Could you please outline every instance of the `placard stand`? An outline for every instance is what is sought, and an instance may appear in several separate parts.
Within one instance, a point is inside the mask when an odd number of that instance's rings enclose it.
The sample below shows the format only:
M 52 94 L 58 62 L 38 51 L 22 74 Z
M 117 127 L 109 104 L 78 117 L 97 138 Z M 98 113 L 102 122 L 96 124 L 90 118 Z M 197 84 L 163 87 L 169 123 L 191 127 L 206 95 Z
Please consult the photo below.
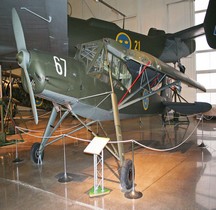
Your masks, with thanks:
M 104 195 L 110 193 L 110 190 L 106 188 L 104 188 L 104 157 L 103 150 L 106 145 L 110 139 L 108 138 L 98 137 L 94 137 L 93 139 L 85 149 L 84 152 L 89 154 L 93 154 L 94 168 L 94 186 L 90 189 L 89 194 L 90 197 L 94 197 Z

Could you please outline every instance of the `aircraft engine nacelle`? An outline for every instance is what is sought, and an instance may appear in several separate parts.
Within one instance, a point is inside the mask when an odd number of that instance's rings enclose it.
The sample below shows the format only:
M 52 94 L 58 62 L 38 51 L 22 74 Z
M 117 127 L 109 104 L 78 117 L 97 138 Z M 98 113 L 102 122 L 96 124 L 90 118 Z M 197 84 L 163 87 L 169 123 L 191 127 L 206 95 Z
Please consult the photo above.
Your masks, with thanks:
M 27 63 L 27 68 L 30 81 L 33 91 L 35 95 L 43 98 L 44 97 L 49 100 L 58 102 L 57 94 L 61 94 L 63 95 L 79 97 L 80 92 L 85 92 L 82 89 L 82 82 L 80 81 L 81 75 L 86 74 L 85 67 L 82 63 L 75 59 L 64 56 L 59 57 L 59 56 L 54 54 L 38 51 L 33 50 L 28 52 L 29 56 Z M 27 93 L 29 89 L 27 86 L 26 76 L 23 73 L 22 78 L 23 88 Z M 23 57 L 22 51 L 17 55 L 18 62 L 22 62 Z M 50 97 L 50 94 L 46 95 L 48 91 L 53 92 L 55 96 Z
M 35 94 L 37 94 L 41 93 L 44 89 L 46 81 L 45 80 L 45 76 L 44 71 L 37 57 L 37 55 L 34 51 L 30 51 L 29 54 L 28 67 L 29 75 L 32 87 Z M 20 51 L 17 55 L 17 59 L 19 64 L 22 63 L 23 59 L 23 54 L 24 56 L 25 51 Z M 22 81 L 23 87 L 26 92 L 28 92 L 28 90 L 25 76 L 22 72 Z

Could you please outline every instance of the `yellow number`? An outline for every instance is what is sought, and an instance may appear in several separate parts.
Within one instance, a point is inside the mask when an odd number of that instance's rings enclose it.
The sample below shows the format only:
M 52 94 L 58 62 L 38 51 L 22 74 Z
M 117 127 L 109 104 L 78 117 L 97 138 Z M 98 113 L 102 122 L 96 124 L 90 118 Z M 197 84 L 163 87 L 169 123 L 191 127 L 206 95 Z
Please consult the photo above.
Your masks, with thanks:
M 135 40 L 134 42 L 135 44 L 134 50 L 136 50 L 140 51 L 140 45 L 141 45 L 140 41 Z

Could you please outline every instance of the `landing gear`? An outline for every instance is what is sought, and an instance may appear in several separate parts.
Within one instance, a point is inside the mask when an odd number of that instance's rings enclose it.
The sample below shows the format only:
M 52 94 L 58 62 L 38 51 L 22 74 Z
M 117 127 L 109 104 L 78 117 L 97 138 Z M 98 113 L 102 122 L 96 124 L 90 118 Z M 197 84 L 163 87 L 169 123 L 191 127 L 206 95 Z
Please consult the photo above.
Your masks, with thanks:
M 133 180 L 134 182 L 133 178 L 134 176 L 135 177 L 135 171 L 134 166 L 132 160 L 127 159 L 127 160 L 124 161 L 120 170 L 120 180 L 121 186 L 124 191 L 129 190 L 131 189 L 133 185 Z M 133 169 L 134 171 L 134 175 L 133 177 Z
M 44 156 L 44 151 L 42 152 L 41 157 L 40 156 L 39 158 L 39 153 L 40 143 L 37 142 L 33 144 L 31 148 L 30 155 L 31 161 L 34 163 L 38 164 L 40 162 L 38 161 L 42 161 Z M 40 160 L 38 159 L 40 158 Z

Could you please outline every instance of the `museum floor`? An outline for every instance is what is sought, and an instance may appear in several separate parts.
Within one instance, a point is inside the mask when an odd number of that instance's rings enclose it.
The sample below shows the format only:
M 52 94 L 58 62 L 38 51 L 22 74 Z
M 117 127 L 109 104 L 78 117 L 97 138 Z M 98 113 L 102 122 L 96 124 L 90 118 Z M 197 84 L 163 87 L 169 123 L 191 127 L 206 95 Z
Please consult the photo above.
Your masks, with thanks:
M 124 140 L 136 140 L 139 144 L 158 149 L 162 151 L 151 150 L 134 143 L 134 161 L 136 174 L 135 179 L 135 190 L 140 192 L 144 195 L 138 199 L 129 199 L 125 197 L 125 193 L 121 191 L 118 175 L 118 162 L 106 150 L 105 154 L 104 175 L 104 183 L 105 187 L 111 190 L 109 194 L 102 196 L 90 198 L 88 193 L 93 185 L 94 177 L 93 156 L 83 152 L 88 143 L 77 139 L 89 140 L 93 138 L 91 134 L 86 130 L 82 130 L 70 137 L 66 137 L 62 140 L 54 143 L 46 147 L 43 164 L 39 165 L 33 164 L 30 159 L 30 149 L 33 142 L 39 142 L 48 119 L 48 115 L 41 115 L 39 119 L 39 124 L 35 126 L 33 120 L 25 117 L 23 121 L 17 117 L 16 122 L 19 130 L 26 127 L 30 130 L 19 135 L 13 135 L 7 136 L 7 141 L 23 138 L 24 142 L 17 143 L 18 153 L 16 153 L 16 145 L 12 145 L 0 147 L 0 210 L 27 210 L 50 209 L 54 210 L 65 209 L 117 209 L 132 210 L 149 209 L 171 210 L 216 209 L 216 122 L 214 119 L 201 121 L 195 118 L 190 118 L 190 124 L 183 122 L 177 125 L 169 124 L 164 128 L 161 124 L 161 118 L 158 116 L 139 119 L 121 121 Z M 61 128 L 55 135 L 64 133 L 71 129 L 75 128 L 79 123 L 73 117 L 69 117 L 62 123 Z M 115 139 L 113 122 L 105 122 L 102 126 L 113 141 Z M 132 159 L 132 142 L 125 144 L 126 158 Z M 59 178 L 65 175 L 65 171 L 68 177 L 72 177 L 72 181 L 64 183 L 59 182 Z M 171 151 L 167 151 L 164 149 L 172 148 L 184 141 L 185 139 L 185 143 Z M 96 129 L 99 136 L 101 131 L 97 126 L 92 126 L 92 130 Z M 201 144 L 203 140 L 207 148 L 201 148 L 197 146 Z M 64 164 L 64 143 L 66 148 L 65 152 L 66 156 L 65 169 Z M 16 158 L 24 160 L 18 163 L 13 162 Z

